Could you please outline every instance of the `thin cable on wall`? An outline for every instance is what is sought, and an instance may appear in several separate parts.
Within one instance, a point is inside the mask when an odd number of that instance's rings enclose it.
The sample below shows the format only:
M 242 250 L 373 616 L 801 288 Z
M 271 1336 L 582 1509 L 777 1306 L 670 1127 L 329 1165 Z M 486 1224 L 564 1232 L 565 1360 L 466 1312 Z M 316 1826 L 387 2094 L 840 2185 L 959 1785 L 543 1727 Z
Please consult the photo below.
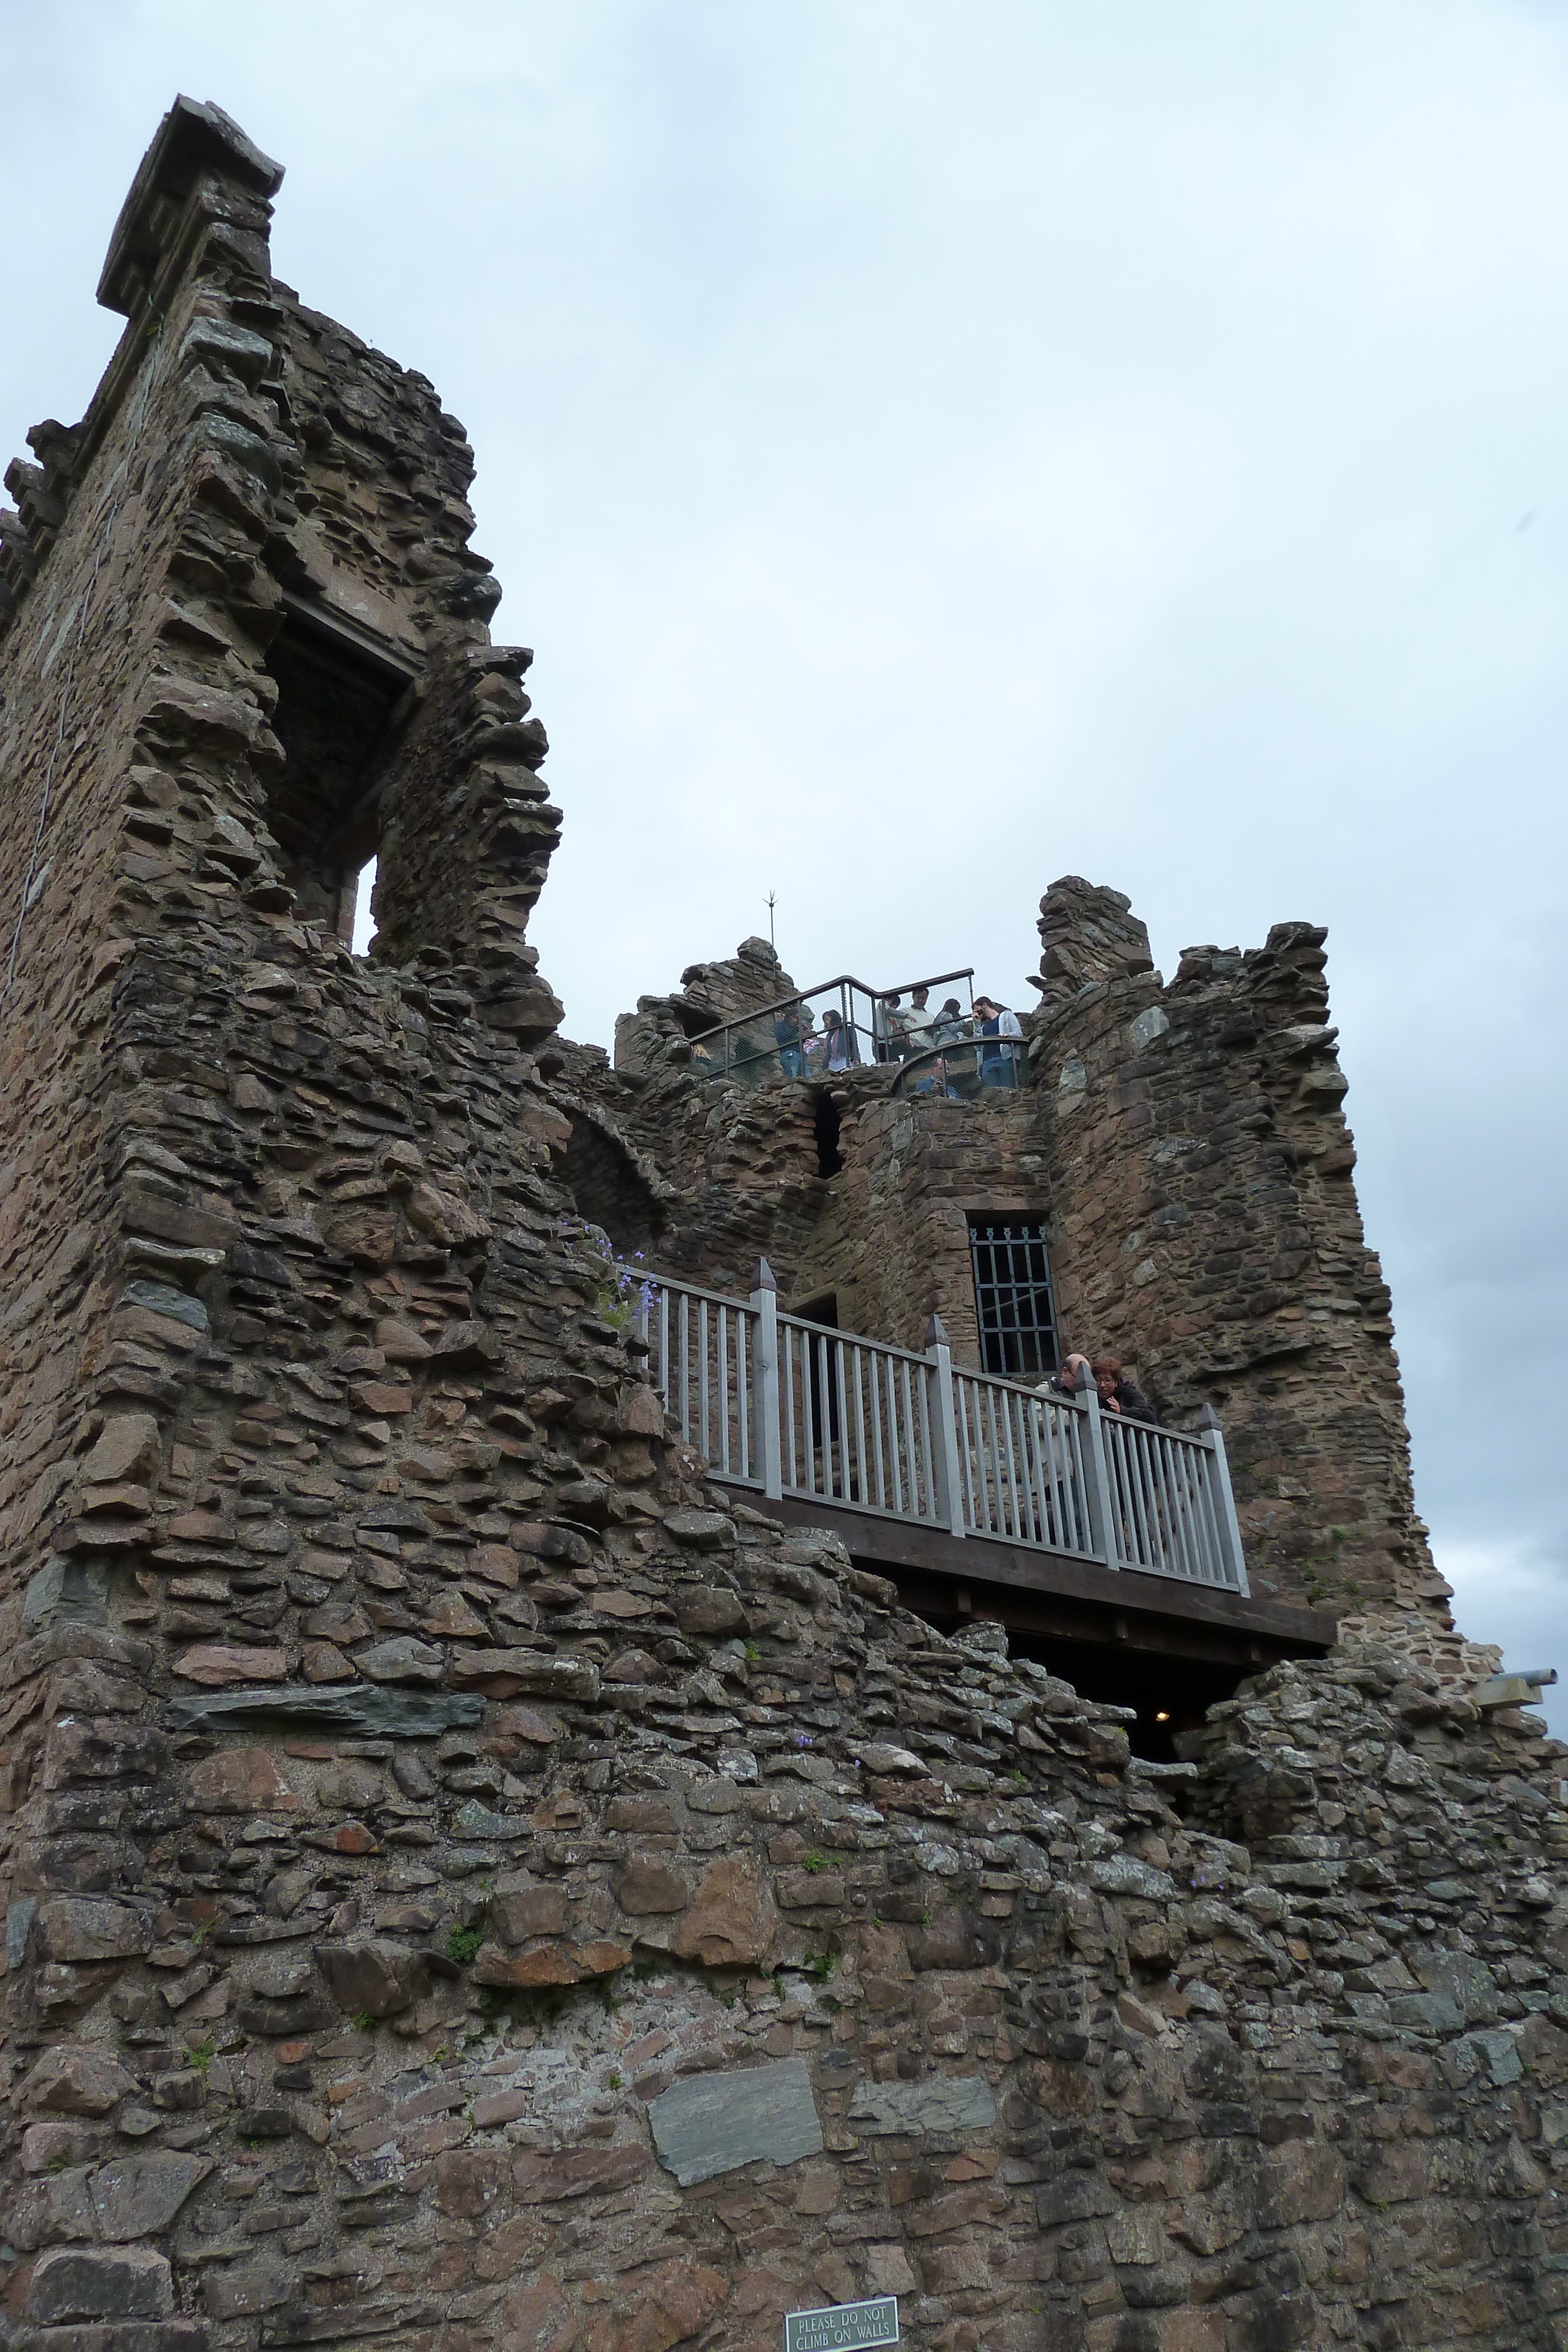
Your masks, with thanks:
M 89 580 L 79 604 L 61 692 L 57 721 L 46 768 L 37 820 L 10 944 L 4 985 L 0 987 L 0 1009 L 7 1003 L 15 978 L 22 934 L 27 913 L 42 892 L 36 886 L 50 808 L 55 775 L 71 709 L 77 665 L 103 562 L 126 494 L 131 466 L 145 420 L 156 372 L 162 327 L 161 320 L 155 325 L 129 429 L 130 442 L 116 476 L 112 502 L 100 530 Z

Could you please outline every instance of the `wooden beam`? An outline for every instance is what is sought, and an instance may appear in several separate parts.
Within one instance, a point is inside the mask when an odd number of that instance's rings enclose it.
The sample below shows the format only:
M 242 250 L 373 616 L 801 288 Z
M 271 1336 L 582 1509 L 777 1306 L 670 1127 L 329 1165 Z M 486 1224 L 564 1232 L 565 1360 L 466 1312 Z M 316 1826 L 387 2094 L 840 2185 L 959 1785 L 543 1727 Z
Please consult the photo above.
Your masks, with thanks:
M 1207 1661 L 1245 1672 L 1283 1657 L 1323 1654 L 1336 1641 L 1337 1622 L 1330 1612 L 1293 1607 L 1132 1570 L 1114 1572 L 1075 1558 L 971 1535 L 958 1540 L 945 1531 L 787 1496 L 765 1507 L 790 1528 L 827 1528 L 843 1539 L 856 1565 L 893 1579 L 907 1604 L 925 1613 L 948 1617 L 988 1616 L 1021 1633 Z

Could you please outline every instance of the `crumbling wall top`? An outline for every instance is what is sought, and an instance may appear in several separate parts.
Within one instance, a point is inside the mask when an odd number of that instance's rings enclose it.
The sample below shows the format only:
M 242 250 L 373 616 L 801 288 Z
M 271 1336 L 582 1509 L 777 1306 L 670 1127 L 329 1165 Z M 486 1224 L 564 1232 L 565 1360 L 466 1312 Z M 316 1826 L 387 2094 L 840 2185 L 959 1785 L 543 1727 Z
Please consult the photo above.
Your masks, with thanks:
M 129 318 L 147 297 L 166 254 L 183 206 L 200 174 L 214 172 L 235 180 L 264 201 L 275 194 L 284 177 L 284 168 L 267 156 L 220 107 L 179 95 L 169 110 L 141 162 L 115 226 L 96 294 L 99 304 Z
M 1040 992 L 1042 1009 L 1068 1001 L 1085 985 L 1150 972 L 1153 969 L 1147 927 L 1131 912 L 1131 899 L 1123 893 L 1071 874 L 1054 881 L 1041 899 L 1039 929 L 1042 951 L 1038 974 L 1029 974 L 1030 984 Z

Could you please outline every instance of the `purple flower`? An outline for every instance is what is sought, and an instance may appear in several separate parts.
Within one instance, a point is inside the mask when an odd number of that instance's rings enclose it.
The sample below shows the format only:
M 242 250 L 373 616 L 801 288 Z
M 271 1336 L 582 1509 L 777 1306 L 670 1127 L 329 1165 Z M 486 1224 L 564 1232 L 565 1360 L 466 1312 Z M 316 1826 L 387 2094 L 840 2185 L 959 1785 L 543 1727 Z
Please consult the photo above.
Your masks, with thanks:
M 798 1748 L 802 1749 L 811 1748 L 813 1744 L 810 1735 L 801 1732 L 797 1732 L 794 1736 L 794 1743 Z

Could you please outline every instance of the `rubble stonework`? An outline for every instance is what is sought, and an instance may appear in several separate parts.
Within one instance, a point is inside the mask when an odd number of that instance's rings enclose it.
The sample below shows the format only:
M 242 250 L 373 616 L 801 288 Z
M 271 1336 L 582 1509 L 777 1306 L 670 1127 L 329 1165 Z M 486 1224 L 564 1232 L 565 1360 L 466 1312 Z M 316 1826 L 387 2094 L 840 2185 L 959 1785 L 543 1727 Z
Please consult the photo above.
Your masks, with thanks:
M 556 832 L 518 651 L 488 645 L 495 583 L 468 547 L 470 452 L 428 386 L 305 308 L 270 276 L 267 219 L 281 175 L 217 110 L 178 102 L 118 225 L 103 289 L 127 331 L 83 425 L 40 428 L 0 536 L 0 919 L 3 935 L 0 1815 L 6 1910 L 4 2333 L 19 2352 L 238 2352 L 371 2340 L 419 2352 L 644 2352 L 778 2346 L 786 2309 L 895 2294 L 905 2336 L 946 2352 L 1259 2352 L 1291 2345 L 1561 2347 L 1568 2257 L 1568 1752 L 1514 1708 L 1477 1706 L 1475 1658 L 1385 1570 L 1378 1623 L 1245 1684 L 1163 1765 L 1130 1754 L 1126 1710 L 1089 1701 L 989 1624 L 945 1640 L 825 1533 L 793 1532 L 711 1486 L 665 1420 L 599 1225 L 635 1214 L 667 1258 L 741 1279 L 757 1241 L 887 1312 L 923 1259 L 891 1203 L 960 1203 L 975 1167 L 1026 1206 L 1046 1184 L 1064 1287 L 1176 1404 L 1228 1383 L 1228 1412 L 1327 1464 L 1312 1494 L 1406 1545 L 1385 1306 L 1360 1239 L 1322 1005 L 1320 936 L 1293 925 L 1250 959 L 1203 951 L 1164 991 L 1101 909 L 1092 965 L 1053 911 L 1028 1087 L 1004 1106 L 898 1105 L 875 1072 L 740 1101 L 681 1066 L 693 1028 L 789 985 L 764 955 L 687 974 L 687 1016 L 644 1005 L 637 1069 L 565 1045 L 525 930 Z M 1087 1299 L 1093 1187 L 1123 1121 L 1152 1171 L 1116 1209 L 1116 1286 Z M 379 845 L 378 945 L 366 962 L 342 939 L 355 864 Z M 902 1260 L 839 1257 L 852 1186 Z M 1306 1352 L 1295 1334 L 1336 1255 L 1345 1285 Z M 1195 1286 L 1225 1348 L 1202 1360 L 1182 1319 Z M 1305 1392 L 1326 1349 L 1351 1427 Z

